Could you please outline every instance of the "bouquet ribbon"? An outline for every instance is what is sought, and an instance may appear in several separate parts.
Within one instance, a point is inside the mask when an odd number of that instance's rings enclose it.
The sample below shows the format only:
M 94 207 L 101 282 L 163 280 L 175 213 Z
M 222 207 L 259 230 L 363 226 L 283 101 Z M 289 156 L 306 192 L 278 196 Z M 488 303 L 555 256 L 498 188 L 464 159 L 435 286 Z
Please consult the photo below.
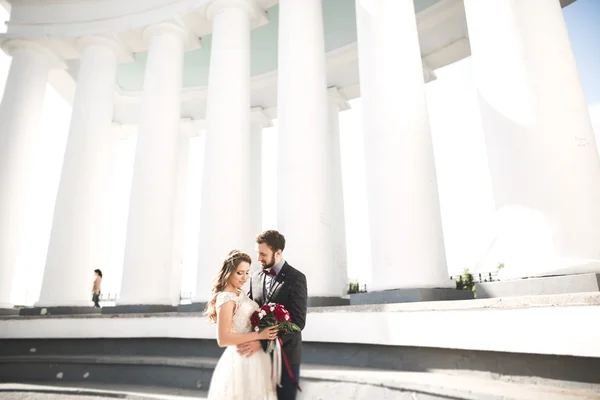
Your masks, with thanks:
M 282 340 L 278 337 L 275 342 L 275 346 L 273 354 L 272 363 L 272 374 L 271 372 L 272 383 L 278 387 L 282 387 L 281 383 L 282 365 L 282 360 L 285 365 L 288 375 L 297 387 L 298 391 L 302 391 L 299 385 L 297 380 L 292 371 L 289 362 L 285 353 L 282 349 Z
M 272 382 L 274 386 L 281 387 L 282 359 L 282 350 L 281 345 L 279 339 L 275 342 L 275 348 L 274 348 L 272 360 L 272 369 L 271 374 Z

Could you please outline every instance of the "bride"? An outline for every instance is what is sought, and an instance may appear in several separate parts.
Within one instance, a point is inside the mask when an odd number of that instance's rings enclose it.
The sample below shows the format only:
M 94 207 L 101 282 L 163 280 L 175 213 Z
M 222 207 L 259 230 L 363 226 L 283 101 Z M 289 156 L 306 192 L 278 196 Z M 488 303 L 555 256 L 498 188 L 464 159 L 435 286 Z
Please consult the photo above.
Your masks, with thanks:
M 237 250 L 232 250 L 224 261 L 215 281 L 212 291 L 212 297 L 207 307 L 207 315 L 211 323 L 217 323 L 217 339 L 219 347 L 227 347 L 218 362 L 214 371 L 210 385 L 208 397 L 209 400 L 225 399 L 230 400 L 238 399 L 249 400 L 276 400 L 277 396 L 274 385 L 271 380 L 271 363 L 269 355 L 262 351 L 258 351 L 249 357 L 239 355 L 236 350 L 236 345 L 257 340 L 272 340 L 276 338 L 277 332 L 276 326 L 265 329 L 260 333 L 253 332 L 250 323 L 250 315 L 260 307 L 242 292 L 242 287 L 249 278 L 251 259 L 247 254 Z

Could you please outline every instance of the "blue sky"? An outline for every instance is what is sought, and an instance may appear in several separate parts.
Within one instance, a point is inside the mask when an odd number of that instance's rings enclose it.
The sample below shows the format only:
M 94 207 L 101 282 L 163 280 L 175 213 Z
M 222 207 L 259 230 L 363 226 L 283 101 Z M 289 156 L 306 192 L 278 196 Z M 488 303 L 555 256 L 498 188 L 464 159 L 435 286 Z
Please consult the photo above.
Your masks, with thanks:
M 478 111 L 472 62 L 469 58 L 436 71 L 438 79 L 426 86 L 438 179 L 449 273 L 456 273 L 467 267 L 471 268 L 492 266 L 499 262 L 493 255 L 484 258 L 493 234 L 494 205 Z M 35 302 L 39 290 L 52 218 L 53 202 L 56 192 L 69 121 L 70 107 L 50 86 L 46 95 L 43 119 L 43 133 L 36 178 L 30 202 L 32 212 L 24 228 L 25 236 L 18 263 L 19 271 L 15 279 L 14 301 L 21 304 Z M 362 141 L 361 100 L 357 99 L 351 102 L 352 109 L 341 113 L 340 117 L 345 199 L 346 203 L 349 277 L 369 284 L 371 269 Z M 563 10 L 597 138 L 600 134 L 600 15 L 600 0 L 579 0 Z M 274 128 L 267 129 L 264 136 L 264 167 L 263 182 L 271 182 L 264 189 L 264 228 L 276 227 L 276 179 L 272 172 L 276 167 L 276 123 Z M 116 225 L 114 251 L 109 255 L 110 263 L 105 269 L 105 292 L 119 291 L 126 213 L 126 207 L 122 206 L 115 210 Z M 197 221 L 199 197 L 203 144 L 201 138 L 193 138 L 190 148 L 190 188 L 188 196 L 188 222 Z M 118 157 L 115 184 L 122 205 L 127 202 L 135 141 L 123 141 Z M 195 282 L 197 230 L 193 223 L 189 222 L 186 231 L 183 279 L 183 291 L 193 291 Z M 3 90 L 10 59 L 0 54 L 0 90 Z M 0 20 L 7 17 L 0 8 Z
M 595 104 L 600 103 L 600 1 L 594 0 L 579 0 L 565 8 L 563 12 L 571 40 L 573 50 L 575 54 L 584 90 L 588 104 Z

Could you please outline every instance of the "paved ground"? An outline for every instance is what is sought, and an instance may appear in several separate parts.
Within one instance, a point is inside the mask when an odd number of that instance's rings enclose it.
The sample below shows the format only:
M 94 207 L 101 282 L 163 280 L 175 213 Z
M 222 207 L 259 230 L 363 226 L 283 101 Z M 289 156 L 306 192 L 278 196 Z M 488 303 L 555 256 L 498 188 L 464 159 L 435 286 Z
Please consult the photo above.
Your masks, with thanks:
M 119 385 L 96 385 L 88 383 L 83 387 L 79 387 L 73 383 L 66 385 L 34 385 L 24 384 L 0 383 L 0 400 L 99 400 L 114 399 L 137 400 L 179 400 L 202 399 L 206 399 L 206 392 L 198 391 L 143 387 Z
M 353 376 L 352 371 L 340 371 L 336 372 L 337 376 L 333 380 L 319 381 L 308 378 L 302 382 L 303 391 L 298 398 L 304 400 L 324 400 L 333 398 L 355 400 L 369 399 L 386 400 L 567 400 L 600 400 L 600 392 L 596 390 L 579 390 L 524 384 L 513 382 L 499 382 L 492 380 L 467 377 L 436 375 L 435 382 L 431 382 L 431 374 L 402 373 L 400 377 L 396 373 L 383 371 L 377 373 L 361 372 L 360 376 Z M 137 400 L 179 400 L 206 399 L 207 393 L 199 391 L 135 386 L 94 384 L 86 381 L 85 387 L 72 383 L 46 385 L 26 384 L 0 384 L 0 400 L 101 400 L 114 399 Z M 319 374 L 325 371 L 314 371 Z
M 0 393 L 0 399 L 5 400 L 65 400 L 70 399 L 93 400 L 106 400 L 106 397 L 88 396 L 73 395 L 57 394 L 35 393 L 27 392 L 10 392 L 6 393 Z

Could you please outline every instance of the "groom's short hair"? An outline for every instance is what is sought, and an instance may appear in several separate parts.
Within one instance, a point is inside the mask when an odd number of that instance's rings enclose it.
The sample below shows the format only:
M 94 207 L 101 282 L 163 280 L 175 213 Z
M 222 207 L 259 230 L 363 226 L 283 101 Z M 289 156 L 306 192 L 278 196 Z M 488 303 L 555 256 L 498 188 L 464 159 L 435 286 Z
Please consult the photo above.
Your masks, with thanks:
M 259 244 L 265 243 L 275 254 L 279 250 L 283 251 L 285 247 L 285 238 L 282 234 L 275 230 L 268 230 L 259 234 L 256 238 L 256 243 Z

